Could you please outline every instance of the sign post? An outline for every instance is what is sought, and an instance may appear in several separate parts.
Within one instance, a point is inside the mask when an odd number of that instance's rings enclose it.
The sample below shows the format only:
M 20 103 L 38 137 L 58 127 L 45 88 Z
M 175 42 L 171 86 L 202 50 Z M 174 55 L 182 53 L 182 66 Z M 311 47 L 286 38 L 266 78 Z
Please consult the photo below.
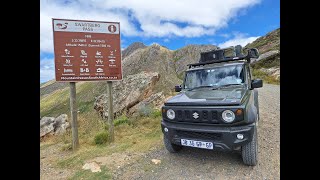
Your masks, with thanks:
M 79 146 L 78 134 L 77 115 L 76 95 L 76 83 L 74 82 L 70 82 L 70 104 L 71 118 L 72 124 L 71 122 L 72 132 L 72 144 L 73 150 L 76 150 Z
M 88 21 L 80 20 L 58 19 L 52 19 L 55 61 L 55 71 L 56 81 L 61 82 L 70 82 L 70 104 L 72 124 L 73 150 L 75 150 L 79 145 L 78 136 L 76 98 L 76 89 L 75 82 L 86 81 L 108 81 L 109 107 L 109 116 L 108 116 L 110 140 L 114 140 L 113 130 L 112 81 L 122 80 L 121 52 L 120 43 L 120 22 L 114 22 Z
M 108 81 L 107 83 L 108 95 L 108 116 L 109 132 L 109 141 L 112 142 L 114 141 L 114 132 L 113 117 L 114 117 L 113 112 L 113 104 L 112 87 L 112 81 Z

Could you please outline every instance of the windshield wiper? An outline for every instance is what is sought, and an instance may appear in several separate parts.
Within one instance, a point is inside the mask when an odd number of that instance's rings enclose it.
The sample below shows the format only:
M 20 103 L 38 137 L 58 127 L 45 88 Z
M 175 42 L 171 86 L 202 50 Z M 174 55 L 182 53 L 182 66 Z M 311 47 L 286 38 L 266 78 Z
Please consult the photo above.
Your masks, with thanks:
M 241 84 L 226 84 L 219 86 L 219 88 L 224 87 L 232 86 L 239 85 L 243 85 Z
M 195 89 L 204 88 L 209 88 L 214 87 L 216 86 L 212 86 L 206 85 L 208 86 L 200 86 L 189 89 L 187 90 L 190 91 L 191 91 Z

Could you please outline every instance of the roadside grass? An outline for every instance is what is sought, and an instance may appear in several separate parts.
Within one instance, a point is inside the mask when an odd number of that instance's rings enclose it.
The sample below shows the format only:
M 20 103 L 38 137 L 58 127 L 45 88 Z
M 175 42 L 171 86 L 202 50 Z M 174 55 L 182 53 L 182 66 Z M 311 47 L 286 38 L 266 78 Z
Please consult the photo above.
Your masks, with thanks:
M 75 170 L 76 172 L 71 179 L 78 179 L 83 177 L 87 177 L 93 179 L 107 179 L 112 176 L 107 172 L 109 171 L 105 166 L 103 171 L 98 174 L 82 170 L 82 166 L 89 160 L 101 156 L 107 156 L 116 153 L 120 153 L 124 152 L 129 153 L 142 153 L 161 146 L 161 140 L 162 136 L 160 123 L 161 119 L 161 114 L 159 110 L 151 110 L 147 116 L 141 116 L 127 117 L 123 115 L 114 121 L 118 122 L 114 129 L 115 133 L 115 141 L 112 143 L 96 144 L 95 137 L 102 132 L 108 132 L 108 128 L 107 125 L 93 109 L 92 111 L 78 114 L 78 133 L 80 146 L 78 150 L 72 153 L 72 134 L 70 128 L 64 135 L 58 136 L 52 136 L 48 138 L 43 142 L 40 143 L 40 149 L 42 150 L 55 144 L 62 143 L 59 150 L 59 151 L 65 155 L 59 159 L 55 159 L 52 163 L 53 166 L 58 169 L 63 168 Z
M 45 149 L 55 144 L 56 143 L 48 142 L 43 142 L 45 143 L 41 143 L 40 146 L 40 150 Z
M 115 141 L 112 143 L 107 142 L 107 143 L 96 144 L 95 137 L 102 132 L 108 132 L 108 126 L 106 120 L 102 120 L 98 113 L 93 108 L 93 102 L 95 94 L 99 94 L 104 91 L 103 88 L 95 89 L 94 92 L 91 92 L 92 87 L 97 85 L 93 83 L 77 83 L 78 112 L 78 133 L 80 148 L 76 151 L 72 153 L 72 136 L 71 129 L 68 129 L 66 133 L 60 136 L 51 136 L 47 137 L 40 142 L 40 149 L 44 150 L 52 145 L 59 144 L 59 151 L 64 154 L 63 158 L 54 160 L 53 165 L 57 168 L 68 168 L 76 170 L 80 169 L 85 162 L 95 157 L 109 155 L 113 153 L 130 152 L 145 152 L 154 147 L 161 145 L 161 138 L 162 136 L 160 123 L 161 117 L 161 111 L 148 108 L 145 115 L 133 117 L 128 117 L 123 115 L 114 120 L 115 128 Z M 58 90 L 47 96 L 41 98 L 40 105 L 40 111 L 41 117 L 46 116 L 53 116 L 55 117 L 63 113 L 69 114 L 69 88 Z

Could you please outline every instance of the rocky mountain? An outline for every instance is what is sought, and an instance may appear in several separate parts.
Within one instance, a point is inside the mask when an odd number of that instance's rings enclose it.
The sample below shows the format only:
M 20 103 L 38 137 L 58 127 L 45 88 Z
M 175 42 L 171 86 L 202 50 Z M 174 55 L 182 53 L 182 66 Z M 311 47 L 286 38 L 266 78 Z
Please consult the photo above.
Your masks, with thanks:
M 199 61 L 201 52 L 205 52 L 217 49 L 217 46 L 211 45 L 189 45 L 177 50 L 173 53 L 174 67 L 178 77 L 181 79 L 183 78 L 183 72 L 187 69 L 187 65 L 189 64 L 196 63 Z
M 210 45 L 189 45 L 183 48 L 179 49 L 175 51 L 170 50 L 158 44 L 153 44 L 153 45 L 143 48 L 138 49 L 123 59 L 123 69 L 124 77 L 135 74 L 142 71 L 157 72 L 162 76 L 156 86 L 157 93 L 158 92 L 162 91 L 166 94 L 173 90 L 174 85 L 179 85 L 182 81 L 182 74 L 187 67 L 187 64 L 198 62 L 200 56 L 200 52 L 216 49 L 216 46 Z
M 136 50 L 141 48 L 145 48 L 147 46 L 140 42 L 135 42 L 133 43 L 127 47 L 127 48 L 122 51 L 122 58 L 124 58 L 131 54 L 132 53 Z

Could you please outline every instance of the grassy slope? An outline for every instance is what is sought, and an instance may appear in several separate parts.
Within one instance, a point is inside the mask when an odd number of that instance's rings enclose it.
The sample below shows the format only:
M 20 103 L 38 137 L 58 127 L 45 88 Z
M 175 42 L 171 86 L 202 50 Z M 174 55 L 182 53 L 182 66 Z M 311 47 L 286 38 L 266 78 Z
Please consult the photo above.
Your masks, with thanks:
M 63 89 L 59 89 L 47 95 L 40 98 L 40 113 L 41 117 L 46 116 L 55 116 L 55 117 L 63 113 L 69 114 L 69 87 L 67 87 Z M 94 112 L 93 105 L 96 96 L 98 96 L 102 94 L 102 93 L 106 93 L 106 86 L 107 88 L 106 82 L 84 82 L 82 83 L 76 83 L 77 98 L 77 102 L 78 108 L 80 114 L 88 112 Z
M 253 77 L 262 79 L 267 83 L 276 84 L 280 84 L 280 79 L 276 79 L 275 77 L 270 76 L 265 72 L 264 72 L 260 69 L 263 68 L 280 67 L 280 53 L 278 54 L 274 55 L 262 60 L 252 64 L 253 72 Z M 280 28 L 279 28 L 275 30 L 271 32 L 270 32 L 264 36 L 261 37 L 246 46 L 248 48 L 258 48 L 259 51 L 261 55 L 262 54 L 266 52 L 274 50 L 278 50 L 280 52 Z
M 261 55 L 262 54 L 268 51 L 275 50 L 280 50 L 280 28 L 277 29 L 268 33 L 264 36 L 261 37 L 257 39 L 253 42 L 245 46 L 248 48 L 258 48 L 258 49 Z

